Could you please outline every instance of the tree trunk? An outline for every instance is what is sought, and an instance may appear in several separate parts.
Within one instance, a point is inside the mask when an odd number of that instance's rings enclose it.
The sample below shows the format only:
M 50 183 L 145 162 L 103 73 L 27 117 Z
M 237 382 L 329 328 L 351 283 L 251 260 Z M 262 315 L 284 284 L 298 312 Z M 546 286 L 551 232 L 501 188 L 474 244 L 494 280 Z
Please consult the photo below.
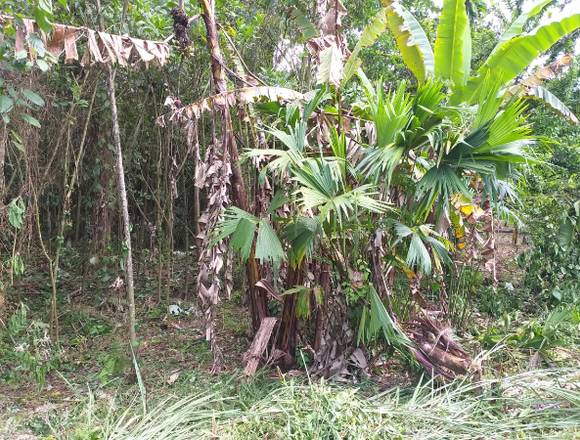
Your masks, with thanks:
M 314 343 L 313 349 L 317 353 L 321 347 L 326 317 L 326 312 L 328 305 L 328 300 L 331 294 L 331 287 L 330 266 L 326 263 L 321 264 L 319 282 L 322 292 L 322 304 L 318 305 L 317 308 Z
M 106 248 L 110 241 L 111 233 L 111 212 L 109 196 L 110 192 L 111 170 L 113 159 L 111 152 L 105 145 L 99 159 L 101 171 L 99 176 L 100 184 L 100 189 L 96 208 L 94 230 L 95 242 L 95 252 L 101 254 Z M 95 130 L 98 134 L 99 129 Z
M 8 131 L 5 121 L 2 124 L 2 133 L 0 137 L 0 208 L 4 206 L 6 194 L 4 169 L 6 150 L 6 146 L 8 139 Z
M 121 204 L 121 212 L 123 224 L 123 228 L 124 242 L 127 254 L 125 264 L 125 268 L 128 303 L 129 327 L 129 335 L 132 346 L 136 345 L 134 284 L 131 240 L 130 231 L 130 224 L 127 195 L 125 181 L 123 159 L 117 109 L 115 89 L 115 70 L 107 63 L 108 75 L 108 93 L 111 105 L 112 128 L 113 140 L 115 145 L 116 165 L 118 184 L 118 193 Z
M 233 198 L 236 205 L 247 212 L 251 212 L 241 169 L 233 128 L 232 120 L 228 105 L 221 107 L 222 127 L 222 144 L 223 150 L 228 152 L 232 169 L 232 176 Z M 208 49 L 210 53 L 212 74 L 216 94 L 227 92 L 223 57 L 219 45 L 215 15 L 215 5 L 213 0 L 199 0 L 203 11 L 203 17 L 206 28 Z M 267 295 L 255 285 L 261 280 L 259 265 L 254 257 L 254 248 L 246 264 L 246 273 L 248 285 L 248 294 L 250 301 L 253 327 L 254 331 L 258 330 L 262 319 L 267 316 Z
M 284 367 L 291 367 L 295 362 L 297 317 L 296 314 L 296 294 L 284 295 L 284 300 L 282 312 L 282 316 L 278 341 L 278 349 L 284 353 L 284 357 L 282 360 Z M 289 265 L 286 281 L 286 288 L 290 288 L 302 284 L 303 280 L 304 267 L 302 263 L 297 267 Z

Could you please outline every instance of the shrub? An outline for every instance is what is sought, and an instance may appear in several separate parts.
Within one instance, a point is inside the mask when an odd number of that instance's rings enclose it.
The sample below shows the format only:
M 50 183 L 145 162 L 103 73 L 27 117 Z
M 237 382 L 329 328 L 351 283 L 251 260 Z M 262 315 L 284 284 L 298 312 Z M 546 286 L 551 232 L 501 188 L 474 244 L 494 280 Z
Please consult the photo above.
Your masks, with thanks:
M 22 375 L 32 377 L 39 386 L 44 386 L 46 375 L 58 365 L 58 355 L 53 346 L 49 336 L 49 325 L 43 322 L 29 319 L 28 308 L 22 304 L 0 329 L 0 353 L 3 361 L 0 365 L 0 378 L 7 380 L 19 379 Z

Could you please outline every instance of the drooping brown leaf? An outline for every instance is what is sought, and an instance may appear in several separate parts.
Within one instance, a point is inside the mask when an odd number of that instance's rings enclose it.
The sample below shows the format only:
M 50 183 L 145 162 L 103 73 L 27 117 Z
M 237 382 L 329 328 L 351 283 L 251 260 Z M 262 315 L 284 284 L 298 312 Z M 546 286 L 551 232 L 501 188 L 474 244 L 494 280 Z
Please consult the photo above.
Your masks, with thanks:
M 77 38 L 77 31 L 74 29 L 66 29 L 64 35 L 64 45 L 65 59 L 65 63 L 70 63 L 74 61 L 78 60 L 78 53 L 76 44 Z
M 15 53 L 18 53 L 24 50 L 25 50 L 25 40 L 26 36 L 25 29 L 22 27 L 17 27 L 16 29 L 15 46 Z
M 65 29 L 61 27 L 57 27 L 59 28 L 54 29 L 52 37 L 50 41 L 47 45 L 47 51 L 57 58 L 61 55 L 64 48 Z
M 336 87 L 339 87 L 343 74 L 344 63 L 342 54 L 338 47 L 333 42 L 329 47 L 325 48 L 319 55 L 319 64 L 317 74 L 317 84 L 330 84 Z
M 86 41 L 86 49 L 81 61 L 82 65 L 97 63 L 117 63 L 123 66 L 141 63 L 147 64 L 154 62 L 161 66 L 165 64 L 170 52 L 169 46 L 166 42 L 145 40 L 103 32 L 98 32 L 86 27 L 78 27 L 59 24 L 54 24 L 50 39 L 41 31 L 35 21 L 30 19 L 23 19 L 23 26 L 16 26 L 15 52 L 28 50 L 29 57 L 33 59 L 36 55 L 34 48 L 27 46 L 26 39 L 32 33 L 37 33 L 42 36 L 48 51 L 58 59 L 64 52 L 66 64 L 79 60 L 77 42 Z M 13 21 L 13 17 L 0 14 L 0 23 Z
M 342 77 L 344 64 L 350 53 L 345 40 L 341 34 L 342 19 L 346 14 L 346 9 L 340 0 L 317 0 L 316 5 L 316 13 L 318 17 L 318 36 L 309 40 L 306 44 L 307 49 L 313 58 L 318 83 L 329 83 L 338 87 Z
M 147 63 L 151 61 L 156 57 L 148 51 L 145 47 L 145 41 L 143 40 L 132 38 L 131 40 L 133 44 L 134 49 L 136 50 L 139 56 L 143 61 Z
M 303 101 L 306 97 L 301 93 L 287 88 L 277 87 L 259 86 L 257 87 L 248 87 L 229 91 L 208 97 L 183 107 L 178 106 L 175 99 L 169 97 L 166 101 L 166 105 L 170 106 L 172 111 L 169 115 L 162 115 L 157 119 L 157 123 L 162 126 L 167 122 L 186 123 L 189 121 L 199 119 L 202 114 L 206 112 L 210 112 L 225 107 L 229 107 L 266 102 L 278 102 Z
M 545 81 L 555 78 L 559 74 L 573 62 L 573 56 L 569 54 L 565 54 L 546 66 L 537 68 L 532 74 L 521 81 L 524 86 L 531 88 L 541 85 Z
M 104 63 L 104 60 L 100 51 L 97 41 L 96 36 L 96 32 L 93 30 L 88 30 L 87 35 L 88 44 L 88 48 L 86 53 L 90 54 L 89 63 L 94 62 L 100 63 Z

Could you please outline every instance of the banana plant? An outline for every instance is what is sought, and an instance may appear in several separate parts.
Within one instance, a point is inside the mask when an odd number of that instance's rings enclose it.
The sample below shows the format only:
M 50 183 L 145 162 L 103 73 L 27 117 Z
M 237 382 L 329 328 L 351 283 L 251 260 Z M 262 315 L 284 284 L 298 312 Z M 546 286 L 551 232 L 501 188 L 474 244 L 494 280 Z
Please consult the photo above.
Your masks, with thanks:
M 528 32 L 522 31 L 527 21 L 537 15 L 554 0 L 539 0 L 526 12 L 517 17 L 499 39 L 494 49 L 478 70 L 471 71 L 471 51 L 472 41 L 468 15 L 465 0 L 444 0 L 433 48 L 420 24 L 406 8 L 396 0 L 382 0 L 383 7 L 369 25 L 365 28 L 346 65 L 342 83 L 347 83 L 357 72 L 361 64 L 359 56 L 361 50 L 372 45 L 387 28 L 392 32 L 405 63 L 420 84 L 434 78 L 444 81 L 453 92 L 450 102 L 455 105 L 462 104 L 472 105 L 477 103 L 477 95 L 490 74 L 502 89 L 507 86 L 535 60 L 561 39 L 580 28 L 580 13 L 576 13 L 539 26 Z

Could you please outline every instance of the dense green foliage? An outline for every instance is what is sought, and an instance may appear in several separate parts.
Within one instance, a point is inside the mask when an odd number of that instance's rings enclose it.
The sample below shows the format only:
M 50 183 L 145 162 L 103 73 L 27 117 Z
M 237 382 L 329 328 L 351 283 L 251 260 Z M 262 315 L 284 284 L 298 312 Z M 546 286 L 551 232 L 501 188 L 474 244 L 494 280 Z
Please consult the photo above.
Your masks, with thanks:
M 525 169 L 521 183 L 523 187 L 522 208 L 525 224 L 529 231 L 533 249 L 521 257 L 521 265 L 527 269 L 524 284 L 532 294 L 552 302 L 569 302 L 578 304 L 580 288 L 580 203 L 580 129 L 560 120 L 555 120 L 549 110 L 539 106 L 534 109 L 531 120 L 537 133 L 542 136 L 542 141 L 536 152 L 539 162 Z M 550 89 L 561 97 L 568 106 L 576 111 L 580 110 L 580 94 L 577 87 L 578 65 L 576 64 L 565 76 L 550 83 Z
M 0 438 L 29 431 L 47 438 L 96 439 L 231 438 L 574 438 L 578 433 L 577 372 L 566 369 L 580 360 L 580 130 L 576 116 L 580 113 L 579 58 L 574 51 L 580 27 L 580 15 L 564 1 L 508 2 L 401 0 L 325 2 L 278 0 L 161 1 L 3 0 L 0 9 L 0 393 L 30 396 L 34 406 L 64 394 L 67 411 L 23 414 L 26 398 L 7 405 L 0 397 Z M 52 53 L 50 43 L 60 23 L 169 43 L 171 51 L 165 64 L 142 57 L 129 63 L 87 63 L 82 55 L 94 56 L 85 28 L 66 51 L 67 62 Z M 237 370 L 254 357 L 267 367 L 276 366 L 277 384 L 262 375 L 246 382 L 236 373 L 211 378 L 205 371 Z M 276 318 L 276 325 L 264 353 L 244 355 L 265 316 Z M 137 342 L 128 345 L 127 317 L 136 314 Z M 361 389 L 330 385 L 320 376 L 357 384 Z M 192 19 L 182 35 L 177 27 L 179 12 Z M 128 268 L 135 273 L 135 296 L 128 288 Z M 126 191 L 121 190 L 119 159 L 123 162 Z M 130 224 L 121 215 L 126 197 Z M 112 133 L 118 121 L 121 146 Z M 131 241 L 134 263 L 127 263 Z

